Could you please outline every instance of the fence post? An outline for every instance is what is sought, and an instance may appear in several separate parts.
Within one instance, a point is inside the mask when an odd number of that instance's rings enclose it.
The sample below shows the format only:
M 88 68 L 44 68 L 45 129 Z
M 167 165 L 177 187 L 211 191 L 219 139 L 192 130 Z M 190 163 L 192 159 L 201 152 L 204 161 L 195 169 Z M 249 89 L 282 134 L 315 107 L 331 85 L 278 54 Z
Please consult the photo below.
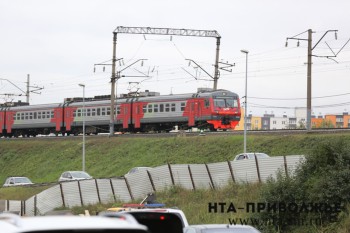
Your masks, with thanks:
M 210 179 L 211 185 L 211 186 L 215 191 L 214 181 L 213 183 L 212 177 L 208 166 L 205 162 L 206 169 L 208 173 Z
M 63 190 L 62 183 L 59 183 L 61 194 L 62 201 L 63 207 L 66 207 L 64 198 L 64 194 Z
M 229 168 L 230 173 L 233 181 L 235 184 L 235 179 L 232 167 L 231 163 L 228 159 L 227 161 Z
M 99 203 L 101 203 L 101 200 L 99 190 L 97 179 L 95 179 L 96 188 L 97 192 L 97 196 L 98 196 Z
M 155 187 L 151 174 L 149 171 L 150 170 L 146 170 L 151 184 L 152 186 L 153 191 L 156 192 L 156 188 Z
M 35 195 L 34 198 L 34 216 L 37 216 L 37 195 Z
M 190 176 L 191 182 L 192 182 L 193 190 L 196 190 L 195 184 L 193 178 L 192 173 L 190 167 L 190 165 L 188 165 L 188 168 Z
M 134 200 L 134 198 L 131 191 L 130 186 L 128 182 L 126 177 L 124 177 L 125 182 L 130 196 L 131 200 Z
M 114 200 L 116 203 L 116 200 L 115 191 L 113 186 L 112 179 L 109 179 L 110 181 L 111 188 Z
M 253 156 L 255 157 L 255 160 L 257 172 L 259 183 L 261 183 L 261 179 L 259 166 L 257 156 Z
M 175 183 L 172 171 L 170 163 L 168 163 L 168 166 L 171 178 L 172 182 L 172 185 L 175 185 Z
M 288 170 L 287 160 L 285 155 L 283 156 L 284 160 L 284 164 L 285 172 L 287 179 L 289 177 Z
M 84 206 L 82 195 L 80 183 L 79 179 L 77 182 L 78 182 L 78 186 L 81 203 L 81 206 Z

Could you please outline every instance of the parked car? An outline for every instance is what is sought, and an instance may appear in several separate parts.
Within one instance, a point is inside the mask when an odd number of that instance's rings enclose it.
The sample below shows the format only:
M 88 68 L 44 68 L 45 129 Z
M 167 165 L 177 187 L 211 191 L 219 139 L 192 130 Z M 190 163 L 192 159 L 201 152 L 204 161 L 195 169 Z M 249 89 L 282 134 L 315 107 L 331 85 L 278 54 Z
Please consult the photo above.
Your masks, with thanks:
M 29 185 L 33 184 L 31 180 L 27 177 L 8 177 L 5 182 L 3 186 L 3 187 L 18 186 L 25 185 Z
M 60 182 L 65 181 L 81 180 L 88 179 L 92 179 L 92 175 L 91 177 L 87 172 L 81 171 L 67 171 L 62 173 L 58 181 Z
M 24 217 L 6 214 L 0 214 L 0 227 L 6 226 L 5 231 L 2 227 L 0 232 L 9 233 L 37 233 L 41 232 L 64 233 L 62 232 L 89 233 L 103 232 L 106 233 L 149 233 L 146 226 L 137 223 L 134 219 L 133 223 L 127 219 L 114 219 L 98 216 L 46 216 Z
M 252 152 L 248 153 L 242 153 L 235 156 L 234 161 L 238 160 L 253 159 L 254 159 L 256 155 L 257 158 L 266 158 L 270 157 L 270 156 L 264 153 L 261 153 Z
M 220 224 L 205 224 L 201 225 L 191 225 L 187 227 L 185 227 L 183 233 L 212 233 L 216 232 L 225 233 L 261 233 L 260 231 L 253 227 L 248 225 L 240 225 Z
M 164 208 L 140 208 L 142 209 L 128 208 L 130 209 L 123 210 L 117 213 L 123 214 L 126 213 L 131 215 L 141 224 L 147 226 L 150 232 L 155 233 L 183 233 L 183 228 L 189 225 L 186 217 L 184 213 L 180 209 Z

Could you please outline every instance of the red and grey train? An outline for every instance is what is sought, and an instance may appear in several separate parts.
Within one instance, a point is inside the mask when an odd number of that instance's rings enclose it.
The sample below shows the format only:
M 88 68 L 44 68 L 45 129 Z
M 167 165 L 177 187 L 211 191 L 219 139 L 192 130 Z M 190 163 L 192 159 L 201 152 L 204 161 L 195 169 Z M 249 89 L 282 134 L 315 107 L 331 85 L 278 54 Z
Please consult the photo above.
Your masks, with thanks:
M 150 132 L 171 131 L 176 124 L 179 129 L 187 129 L 192 127 L 196 127 L 204 129 L 208 128 L 212 130 L 223 129 L 234 129 L 240 119 L 241 114 L 239 96 L 235 93 L 225 90 L 214 90 L 187 94 L 161 95 L 157 94 L 151 95 L 152 92 L 144 92 L 145 95 L 133 96 L 117 99 L 115 105 L 116 115 L 114 121 L 115 131 L 124 132 Z M 110 100 L 94 100 L 86 99 L 85 104 L 85 117 L 83 118 L 84 111 L 83 102 L 72 101 L 68 102 L 54 104 L 34 105 L 10 107 L 0 107 L 0 136 L 10 137 L 27 136 L 35 136 L 39 134 L 47 135 L 51 133 L 67 135 L 72 134 L 76 135 L 82 132 L 83 120 L 85 118 L 86 134 L 109 133 L 110 115 Z

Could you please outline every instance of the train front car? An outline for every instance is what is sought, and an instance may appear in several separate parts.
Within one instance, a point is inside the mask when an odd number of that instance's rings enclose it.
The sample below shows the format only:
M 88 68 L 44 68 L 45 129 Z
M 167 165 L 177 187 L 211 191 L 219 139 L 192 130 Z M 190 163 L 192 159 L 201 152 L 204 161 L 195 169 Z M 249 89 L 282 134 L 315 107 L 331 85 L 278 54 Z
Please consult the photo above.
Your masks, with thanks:
M 207 121 L 211 125 L 211 129 L 217 130 L 218 129 L 225 129 L 223 130 L 231 129 L 233 130 L 240 121 L 241 113 L 239 97 L 237 94 L 226 90 L 218 90 L 210 93 L 209 97 L 211 110 L 211 119 Z

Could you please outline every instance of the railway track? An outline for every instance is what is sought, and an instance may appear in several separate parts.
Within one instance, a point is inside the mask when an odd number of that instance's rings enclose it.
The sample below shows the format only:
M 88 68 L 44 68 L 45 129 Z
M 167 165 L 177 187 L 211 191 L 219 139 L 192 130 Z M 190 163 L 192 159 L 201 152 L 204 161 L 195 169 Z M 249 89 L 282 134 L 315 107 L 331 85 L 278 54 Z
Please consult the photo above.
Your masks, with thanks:
M 116 134 L 112 137 L 125 137 L 129 138 L 146 137 L 173 137 L 210 136 L 235 135 L 243 135 L 243 130 L 237 130 L 233 131 L 209 131 L 183 132 L 183 131 L 168 133 L 130 133 Z M 284 135 L 307 134 L 311 135 L 322 134 L 347 133 L 350 133 L 350 128 L 331 128 L 329 129 L 313 129 L 308 131 L 304 129 L 282 130 L 248 130 L 247 133 L 249 135 Z M 29 140 L 34 139 L 41 139 L 45 140 L 56 139 L 78 138 L 82 137 L 82 134 L 77 136 L 51 136 L 29 137 L 7 138 L 0 138 L 0 140 L 12 140 L 25 139 Z M 103 134 L 99 135 L 88 135 L 89 138 L 96 137 L 110 137 L 109 134 Z

